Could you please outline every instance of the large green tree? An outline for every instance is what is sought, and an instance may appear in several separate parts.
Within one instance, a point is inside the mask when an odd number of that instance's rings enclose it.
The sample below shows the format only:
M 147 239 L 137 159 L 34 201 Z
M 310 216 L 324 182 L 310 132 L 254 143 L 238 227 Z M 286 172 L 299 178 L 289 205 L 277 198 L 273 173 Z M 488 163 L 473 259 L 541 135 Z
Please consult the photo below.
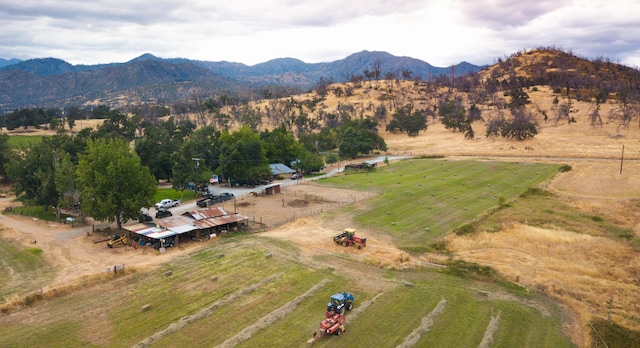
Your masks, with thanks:
M 385 141 L 377 132 L 377 122 L 370 118 L 350 120 L 341 125 L 337 130 L 338 134 L 339 156 L 345 158 L 349 157 L 354 158 L 360 154 L 368 154 L 374 150 L 386 151 L 387 147 Z
M 209 125 L 196 130 L 170 158 L 173 164 L 172 173 L 172 184 L 175 189 L 183 190 L 188 188 L 190 183 L 197 181 L 199 185 L 207 185 L 209 180 L 219 164 L 219 158 L 221 149 L 220 132 L 216 130 L 214 126 Z M 196 171 L 196 164 L 200 165 Z
M 271 173 L 265 150 L 262 142 L 258 133 L 256 133 L 247 126 L 243 126 L 242 128 L 232 133 L 224 132 L 221 136 L 221 141 L 222 145 L 220 157 L 220 164 L 219 168 L 224 178 L 241 183 L 257 183 L 262 180 L 269 178 Z
M 58 219 L 61 217 L 61 207 L 72 207 L 76 201 L 75 169 L 76 169 L 70 154 L 64 151 L 56 151 L 54 154 L 54 166 L 53 164 L 54 174 L 53 181 L 55 185 L 55 189 L 58 195 L 56 210 L 56 215 Z
M 260 137 L 263 141 L 269 163 L 282 163 L 302 171 L 308 172 L 321 170 L 324 166 L 324 160 L 317 152 L 315 145 L 311 147 L 313 151 L 309 150 L 300 142 L 295 139 L 294 135 L 283 126 L 270 131 L 266 130 L 261 133 Z M 307 132 L 303 132 L 302 137 L 305 138 Z M 308 138 L 307 141 L 314 141 Z
M 142 165 L 139 157 L 130 150 L 126 142 L 117 138 L 89 140 L 86 154 L 81 155 L 76 172 L 78 182 L 81 187 L 80 199 L 82 213 L 100 221 L 116 222 L 119 229 L 129 219 L 137 219 L 140 213 L 140 207 L 151 207 L 156 189 L 156 181 L 148 168 Z
M 282 125 L 279 127 L 272 130 L 274 131 L 265 130 L 260 135 L 262 142 L 263 140 L 267 158 L 270 163 L 282 163 L 289 166 L 298 159 L 303 148 L 296 140 L 293 134 L 284 127 L 286 126 Z
M 99 126 L 95 134 L 96 138 L 117 137 L 129 140 L 133 140 L 135 135 L 136 126 L 128 116 L 118 110 L 112 110 L 107 107 L 101 109 L 100 115 L 104 116 L 104 123 Z
M 7 176 L 13 183 L 12 188 L 17 198 L 27 204 L 48 206 L 58 206 L 58 194 L 56 188 L 54 179 L 55 173 L 55 155 L 65 152 L 61 145 L 56 142 L 57 138 L 45 138 L 40 142 L 21 149 L 13 153 L 11 160 L 6 164 Z
M 9 136 L 6 134 L 0 134 L 0 176 L 6 179 L 6 171 L 5 166 L 9 161 L 11 157 L 12 150 L 10 145 L 8 141 L 9 141 Z
M 539 125 L 536 120 L 534 115 L 523 107 L 517 108 L 511 110 L 513 118 L 510 122 L 505 122 L 501 130 L 501 134 L 504 138 L 513 139 L 520 141 L 535 137 L 539 130 Z
M 15 151 L 11 151 L 6 164 L 6 176 L 13 184 L 12 188 L 18 199 L 29 204 L 59 207 L 60 196 L 55 178 L 61 168 L 56 166 L 58 159 L 63 157 L 68 160 L 69 166 L 75 165 L 78 155 L 86 146 L 84 139 L 63 134 L 58 134 L 51 137 L 44 137 L 41 142 L 33 144 Z M 2 152 L 1 157 L 10 153 Z
M 414 109 L 412 104 L 408 104 L 403 107 L 397 109 L 395 113 L 394 113 L 390 122 L 386 127 L 388 131 L 395 132 L 393 131 L 407 132 L 408 136 L 414 137 L 419 135 L 419 132 L 427 129 L 427 115 L 425 111 L 420 109 Z
M 193 131 L 192 124 L 180 125 L 177 124 L 172 117 L 166 121 L 161 123 L 157 126 L 149 126 L 145 128 L 144 137 L 137 139 L 135 143 L 135 150 L 141 160 L 141 163 L 148 167 L 157 180 L 167 180 L 171 181 L 174 163 L 171 157 L 182 145 L 185 140 Z

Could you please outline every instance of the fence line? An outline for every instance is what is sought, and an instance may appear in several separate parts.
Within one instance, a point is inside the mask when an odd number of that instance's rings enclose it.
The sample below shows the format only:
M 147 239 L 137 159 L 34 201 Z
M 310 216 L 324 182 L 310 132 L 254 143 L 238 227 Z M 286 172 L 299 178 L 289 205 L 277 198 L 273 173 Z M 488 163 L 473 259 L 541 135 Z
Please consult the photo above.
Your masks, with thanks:
M 352 204 L 353 204 L 359 200 L 355 196 L 351 196 L 350 198 L 344 201 L 340 199 L 336 202 L 324 202 L 321 208 L 317 209 L 307 209 L 303 211 L 294 212 L 291 216 L 282 219 L 268 224 L 264 224 L 260 221 L 256 221 L 256 217 L 254 215 L 250 220 L 250 222 L 262 225 L 260 228 L 250 228 L 250 232 L 254 233 L 267 231 L 302 218 L 318 215 L 324 212 L 332 211 Z M 374 196 L 374 193 L 361 198 L 361 200 Z

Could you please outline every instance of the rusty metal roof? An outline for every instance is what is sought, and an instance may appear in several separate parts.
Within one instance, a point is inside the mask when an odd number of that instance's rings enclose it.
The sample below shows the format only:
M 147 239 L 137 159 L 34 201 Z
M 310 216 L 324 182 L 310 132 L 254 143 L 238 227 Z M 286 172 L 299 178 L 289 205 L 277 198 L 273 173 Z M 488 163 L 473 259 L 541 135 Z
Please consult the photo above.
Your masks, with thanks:
M 233 223 L 241 221 L 248 220 L 248 217 L 240 214 L 231 214 L 233 215 L 228 215 L 212 218 L 200 220 L 193 222 L 194 225 L 200 229 L 209 228 Z
M 242 221 L 249 220 L 249 217 L 241 214 L 230 214 L 219 207 L 208 208 L 191 211 L 177 216 L 172 216 L 155 220 L 155 225 L 141 223 L 124 227 L 128 230 L 134 233 L 151 237 L 180 234 L 198 229 L 205 229 L 225 225 Z
M 181 215 L 187 216 L 193 219 L 198 220 L 213 218 L 223 216 L 228 214 L 223 208 L 219 207 L 208 207 L 210 208 L 205 208 L 186 212 Z
M 193 219 L 190 218 L 185 216 L 180 215 L 178 216 L 173 216 L 160 219 L 158 219 L 155 221 L 157 225 L 166 228 L 175 227 L 183 225 L 193 225 Z

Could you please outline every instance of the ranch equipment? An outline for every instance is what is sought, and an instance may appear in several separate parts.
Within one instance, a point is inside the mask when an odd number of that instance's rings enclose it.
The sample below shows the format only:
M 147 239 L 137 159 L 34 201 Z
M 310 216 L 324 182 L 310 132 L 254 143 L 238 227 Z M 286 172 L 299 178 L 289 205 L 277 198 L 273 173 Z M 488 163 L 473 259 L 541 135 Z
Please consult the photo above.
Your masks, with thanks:
M 154 248 L 154 249 L 158 250 L 161 248 L 174 247 L 174 240 L 173 238 L 170 238 L 166 239 L 161 239 L 153 244 Z
M 346 228 L 342 233 L 333 237 L 334 242 L 343 246 L 346 247 L 355 245 L 359 249 L 366 246 L 366 238 L 357 236 L 355 235 L 356 231 L 352 228 Z
M 311 342 L 316 339 L 318 339 L 326 334 L 332 335 L 330 334 L 340 335 L 346 331 L 344 324 L 346 319 L 343 314 L 335 313 L 331 313 L 327 312 L 325 319 L 321 321 L 320 326 L 320 331 L 314 332 L 313 337 L 309 342 Z
M 355 299 L 352 293 L 341 292 L 343 293 L 334 294 L 330 298 L 330 300 L 327 306 L 327 313 L 333 313 L 344 314 L 345 310 L 351 310 L 353 306 Z
M 113 235 L 111 239 L 108 241 L 107 245 L 110 249 L 111 248 L 119 246 L 123 246 L 127 244 L 128 243 L 128 239 L 126 235 Z

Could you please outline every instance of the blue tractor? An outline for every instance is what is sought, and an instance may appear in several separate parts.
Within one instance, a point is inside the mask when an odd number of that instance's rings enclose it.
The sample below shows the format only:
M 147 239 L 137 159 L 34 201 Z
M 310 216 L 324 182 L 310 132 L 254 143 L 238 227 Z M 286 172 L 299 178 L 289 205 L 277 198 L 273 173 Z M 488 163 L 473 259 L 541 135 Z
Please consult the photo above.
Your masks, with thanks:
M 345 310 L 351 310 L 353 306 L 355 299 L 352 293 L 341 292 L 343 293 L 335 294 L 331 296 L 330 301 L 327 306 L 327 313 L 331 312 L 339 314 L 344 314 Z

